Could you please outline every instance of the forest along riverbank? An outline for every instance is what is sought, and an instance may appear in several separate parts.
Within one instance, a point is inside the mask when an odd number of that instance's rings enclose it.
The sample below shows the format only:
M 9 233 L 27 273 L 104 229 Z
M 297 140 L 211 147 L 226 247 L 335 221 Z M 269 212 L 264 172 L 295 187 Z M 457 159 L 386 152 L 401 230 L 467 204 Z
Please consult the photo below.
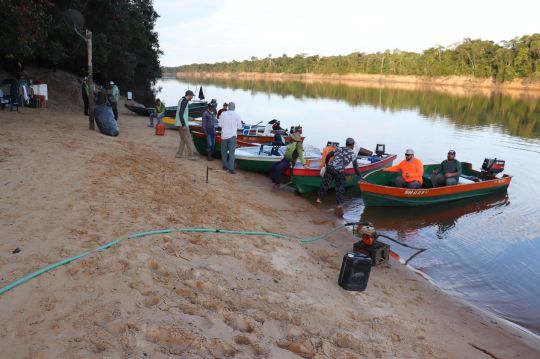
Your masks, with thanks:
M 489 78 L 481 78 L 469 76 L 452 76 L 438 77 L 364 74 L 325 74 L 307 73 L 301 74 L 273 73 L 237 72 L 232 73 L 218 72 L 177 72 L 174 76 L 179 79 L 227 79 L 231 80 L 238 79 L 284 81 L 324 82 L 345 84 L 354 87 L 386 87 L 407 90 L 431 90 L 443 92 L 455 95 L 464 95 L 474 93 L 482 93 L 488 95 L 495 91 L 515 96 L 526 94 L 527 96 L 540 97 L 540 81 L 535 81 L 528 79 L 519 79 L 503 82 L 496 82 Z
M 290 355 L 338 357 L 359 355 L 366 357 L 476 357 L 487 354 L 496 357 L 537 357 L 540 353 L 539 340 L 452 299 L 394 261 L 391 268 L 374 268 L 366 292 L 359 293 L 343 291 L 336 283 L 342 256 L 355 240 L 346 232 L 337 232 L 325 239 L 305 246 L 293 239 L 177 233 L 130 241 L 62 267 L 0 296 L 0 349 L 6 357 L 46 356 L 154 356 L 162 354 L 215 356 L 238 355 L 282 358 Z M 164 137 L 155 136 L 146 119 L 120 111 L 120 137 L 112 138 L 88 130 L 87 119 L 78 112 L 22 108 L 17 112 L 0 111 L 0 167 L 1 183 L 0 226 L 3 230 L 0 249 L 1 286 L 11 282 L 37 269 L 131 233 L 160 228 L 204 227 L 275 232 L 301 238 L 316 236 L 338 225 L 330 212 L 319 210 L 302 198 L 288 192 L 271 193 L 268 178 L 240 171 L 234 176 L 220 170 L 219 162 L 211 163 L 208 185 L 205 180 L 207 162 L 175 159 L 178 134 L 168 129 Z

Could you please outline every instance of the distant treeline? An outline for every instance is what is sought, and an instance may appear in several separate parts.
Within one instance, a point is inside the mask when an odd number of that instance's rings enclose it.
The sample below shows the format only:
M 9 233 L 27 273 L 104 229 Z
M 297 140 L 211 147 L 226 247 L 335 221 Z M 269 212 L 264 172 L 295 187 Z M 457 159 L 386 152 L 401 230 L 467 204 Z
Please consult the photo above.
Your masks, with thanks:
M 26 0 L 3 2 L 0 11 L 2 18 L 0 37 L 0 64 L 15 76 L 24 73 L 24 65 L 33 64 L 63 70 L 83 76 L 87 73 L 87 53 L 85 41 L 75 33 L 73 26 L 65 22 L 65 10 L 72 9 L 80 11 L 85 19 L 85 25 L 93 34 L 93 67 L 95 76 L 98 81 L 104 82 L 110 79 L 126 87 L 139 83 L 146 83 L 154 80 L 161 75 L 161 71 L 158 57 L 161 52 L 159 48 L 158 36 L 154 29 L 155 22 L 158 16 L 154 10 L 152 1 L 144 0 L 116 0 L 112 1 L 96 0 Z
M 308 56 L 302 53 L 291 58 L 285 54 L 280 57 L 269 57 L 261 59 L 252 56 L 251 60 L 226 62 L 211 64 L 192 64 L 166 70 L 177 72 L 229 72 L 287 73 L 296 74 L 308 73 L 331 74 L 352 74 L 356 73 L 367 74 L 400 75 L 433 76 L 471 76 L 487 78 L 491 77 L 501 82 L 519 78 L 540 79 L 540 34 L 533 34 L 498 43 L 492 41 L 465 39 L 457 45 L 447 48 L 440 46 L 430 48 L 420 53 L 402 51 L 398 50 L 381 52 L 370 54 L 355 52 L 345 56 Z

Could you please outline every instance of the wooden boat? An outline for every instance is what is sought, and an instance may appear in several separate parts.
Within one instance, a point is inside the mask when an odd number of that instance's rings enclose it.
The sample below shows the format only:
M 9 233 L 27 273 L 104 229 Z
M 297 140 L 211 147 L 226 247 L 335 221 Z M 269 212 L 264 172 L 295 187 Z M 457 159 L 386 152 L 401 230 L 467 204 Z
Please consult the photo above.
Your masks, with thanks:
M 262 144 L 268 144 L 274 142 L 274 136 L 251 135 L 237 134 L 237 148 L 240 147 L 259 146 Z M 206 142 L 206 137 L 204 133 L 199 131 L 191 131 L 191 125 L 190 127 L 190 131 L 192 135 L 195 146 L 197 150 L 201 155 L 207 155 Z M 221 134 L 218 130 L 216 133 L 215 147 L 213 155 L 214 158 L 221 158 Z M 285 137 L 284 139 L 286 143 L 291 141 L 290 137 Z
M 188 106 L 188 112 L 190 117 L 195 118 L 201 117 L 203 112 L 208 108 L 208 102 L 204 101 L 197 100 L 189 103 Z M 132 102 L 124 104 L 125 107 L 131 111 L 139 115 L 149 117 L 154 111 L 154 107 L 147 107 L 143 105 L 133 101 Z M 165 108 L 165 117 L 168 117 L 170 122 L 174 125 L 177 107 L 178 106 L 170 106 Z
M 293 169 L 292 181 L 298 192 L 305 193 L 318 190 L 322 182 L 322 177 L 320 176 L 321 164 L 321 156 L 315 160 L 307 160 L 307 164 L 309 168 L 298 167 Z M 369 173 L 378 169 L 391 166 L 397 155 L 384 154 L 380 156 L 369 156 L 359 155 L 357 159 L 359 167 L 360 173 Z M 345 170 L 345 187 L 355 186 L 359 179 L 354 170 L 354 169 L 351 163 Z M 290 169 L 286 169 L 284 173 L 288 176 L 291 176 Z M 378 161 L 373 161 L 375 157 L 378 157 Z M 332 184 L 330 188 L 334 188 L 334 184 Z
M 282 159 L 287 147 L 288 146 L 276 146 L 261 144 L 260 146 L 242 147 L 237 148 L 235 152 L 236 161 L 239 168 L 243 170 L 256 172 L 267 173 L 274 164 Z M 307 149 L 304 153 L 304 159 L 313 159 L 320 158 L 320 150 L 316 149 Z
M 190 131 L 191 133 L 196 150 L 202 155 L 206 156 L 207 154 L 206 136 L 203 132 L 195 131 Z M 221 136 L 216 135 L 215 146 L 213 154 L 212 154 L 214 158 L 221 158 Z M 247 147 L 254 146 L 258 147 L 261 145 L 258 143 L 250 142 L 246 141 L 241 138 L 237 138 L 237 147 Z
M 471 164 L 466 162 L 462 162 L 462 175 L 457 185 L 433 188 L 431 182 L 431 174 L 433 170 L 438 168 L 440 164 L 430 164 L 424 166 L 423 186 L 419 189 L 396 188 L 391 186 L 394 180 L 400 173 L 377 171 L 366 176 L 358 183 L 365 206 L 414 206 L 434 204 L 480 196 L 493 193 L 506 191 L 511 181 L 512 177 L 508 175 L 502 175 L 502 177 L 489 176 L 487 179 L 483 172 L 473 170 Z

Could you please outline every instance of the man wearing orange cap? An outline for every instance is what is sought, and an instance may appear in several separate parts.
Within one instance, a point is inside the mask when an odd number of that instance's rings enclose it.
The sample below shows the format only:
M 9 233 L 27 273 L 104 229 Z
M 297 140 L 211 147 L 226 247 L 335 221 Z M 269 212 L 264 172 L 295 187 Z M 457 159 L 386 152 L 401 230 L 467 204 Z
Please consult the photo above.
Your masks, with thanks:
M 405 153 L 405 160 L 401 161 L 398 165 L 386 168 L 382 171 L 389 172 L 401 172 L 401 176 L 396 177 L 395 182 L 396 187 L 405 188 L 416 189 L 421 188 L 423 181 L 422 182 L 423 170 L 423 163 L 418 159 L 414 157 L 414 149 L 407 149 Z

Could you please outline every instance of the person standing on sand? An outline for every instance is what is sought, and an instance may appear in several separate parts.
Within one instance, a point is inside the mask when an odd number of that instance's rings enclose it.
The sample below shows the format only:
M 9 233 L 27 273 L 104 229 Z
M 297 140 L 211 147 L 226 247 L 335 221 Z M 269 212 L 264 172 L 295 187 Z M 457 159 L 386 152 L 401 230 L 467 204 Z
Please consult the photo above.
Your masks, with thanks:
M 178 103 L 175 119 L 175 124 L 178 128 L 179 136 L 179 147 L 175 157 L 180 158 L 187 158 L 191 160 L 197 160 L 198 158 L 195 154 L 195 147 L 189 130 L 189 126 L 188 105 L 194 95 L 191 90 L 187 90 L 184 97 L 181 98 Z M 187 155 L 184 155 L 184 151 L 187 151 Z
M 326 155 L 325 162 L 326 169 L 324 175 L 323 180 L 318 191 L 316 203 L 320 204 L 322 199 L 326 194 L 332 183 L 335 182 L 336 198 L 337 205 L 336 210 L 336 214 L 343 215 L 343 208 L 345 188 L 345 168 L 352 162 L 356 174 L 359 178 L 361 174 L 358 167 L 357 158 L 357 154 L 354 150 L 355 140 L 352 138 L 346 138 L 345 147 L 338 147 Z
M 207 161 L 213 161 L 212 155 L 214 150 L 215 144 L 215 139 L 216 127 L 217 121 L 215 113 L 215 103 L 210 102 L 208 105 L 208 109 L 203 112 L 202 117 L 202 129 L 206 136 L 207 152 Z
M 222 113 L 219 123 L 221 128 L 221 152 L 223 169 L 228 171 L 231 174 L 235 174 L 235 157 L 236 141 L 238 129 L 242 129 L 243 125 L 240 116 L 235 110 L 235 102 L 229 102 L 228 110 Z
M 87 77 L 84 77 L 83 82 L 82 80 L 81 90 L 82 98 L 84 105 L 84 115 L 87 116 L 88 116 L 88 109 L 89 93 L 89 89 L 87 81 Z
M 114 116 L 116 121 L 118 121 L 118 111 L 117 106 L 120 94 L 119 89 L 112 80 L 109 83 L 109 87 L 107 93 L 108 97 L 108 101 L 112 108 Z

